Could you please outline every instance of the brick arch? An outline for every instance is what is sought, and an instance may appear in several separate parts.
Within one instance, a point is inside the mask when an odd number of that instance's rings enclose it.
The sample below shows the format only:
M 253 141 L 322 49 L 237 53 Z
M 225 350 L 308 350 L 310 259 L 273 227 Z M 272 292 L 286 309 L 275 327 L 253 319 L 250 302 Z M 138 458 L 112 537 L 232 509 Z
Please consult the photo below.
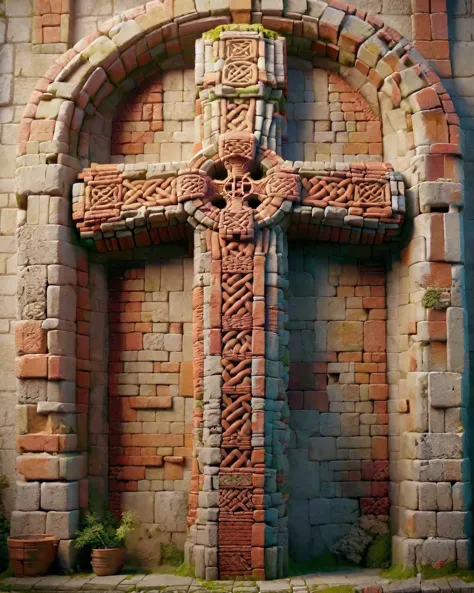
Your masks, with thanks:
M 154 1 L 125 12 L 104 23 L 98 30 L 81 40 L 55 63 L 38 82 L 27 106 L 20 127 L 18 150 L 20 174 L 19 193 L 35 193 L 28 189 L 28 176 L 21 177 L 21 167 L 32 164 L 33 159 L 26 160 L 28 142 L 35 142 L 38 164 L 44 163 L 40 153 L 48 153 L 48 163 L 65 165 L 75 171 L 93 162 L 100 162 L 108 141 L 108 115 L 123 98 L 146 78 L 168 69 L 182 67 L 193 51 L 194 41 L 202 32 L 224 24 L 257 21 L 259 16 L 248 8 L 234 10 L 231 6 L 226 15 L 190 19 L 191 14 L 177 13 L 169 2 Z M 319 2 L 310 6 L 299 19 L 283 12 L 283 17 L 264 14 L 261 19 L 263 26 L 281 33 L 287 38 L 288 54 L 294 53 L 320 67 L 335 70 L 357 90 L 376 111 L 384 113 L 399 109 L 399 120 L 406 133 L 406 146 L 409 156 L 415 156 L 418 148 L 425 155 L 427 146 L 438 166 L 440 158 L 460 157 L 459 136 L 459 120 L 447 93 L 438 76 L 415 48 L 397 32 L 377 18 L 337 0 L 331 0 L 326 8 Z M 454 178 L 455 164 L 450 160 L 443 176 Z M 66 177 L 69 181 L 74 176 L 66 170 Z

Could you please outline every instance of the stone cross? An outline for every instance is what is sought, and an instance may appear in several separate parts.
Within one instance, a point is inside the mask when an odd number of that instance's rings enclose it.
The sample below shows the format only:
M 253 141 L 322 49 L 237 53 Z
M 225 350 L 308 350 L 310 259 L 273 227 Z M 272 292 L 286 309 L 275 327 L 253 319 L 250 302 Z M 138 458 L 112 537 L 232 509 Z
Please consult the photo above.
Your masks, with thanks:
M 279 155 L 285 125 L 283 108 L 286 83 L 286 40 L 257 26 L 210 31 L 196 42 L 197 119 L 202 137 L 197 152 L 186 168 L 172 164 L 100 165 L 84 171 L 74 189 L 73 216 L 83 240 L 102 252 L 186 238 L 185 224 L 194 227 L 194 280 L 193 291 L 194 329 L 194 457 L 189 506 L 186 558 L 195 566 L 196 576 L 211 580 L 237 577 L 272 578 L 282 575 L 287 562 L 288 536 L 284 483 L 288 468 L 285 453 L 289 438 L 286 392 L 288 375 L 287 287 L 287 234 L 317 240 L 372 244 L 390 240 L 402 227 L 405 205 L 401 176 L 392 172 L 390 165 L 380 164 L 287 163 Z

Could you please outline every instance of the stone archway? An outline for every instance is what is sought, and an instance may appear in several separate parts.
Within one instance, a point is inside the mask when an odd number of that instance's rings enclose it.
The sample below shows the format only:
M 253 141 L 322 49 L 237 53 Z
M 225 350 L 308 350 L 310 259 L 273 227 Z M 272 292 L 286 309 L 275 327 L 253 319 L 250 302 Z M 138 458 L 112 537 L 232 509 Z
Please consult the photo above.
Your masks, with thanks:
M 453 538 L 446 522 L 467 520 L 464 511 L 437 514 L 407 500 L 407 492 L 419 491 L 427 476 L 420 468 L 435 462 L 442 465 L 441 481 L 463 482 L 459 460 L 463 455 L 458 433 L 443 434 L 431 424 L 447 407 L 435 397 L 447 380 L 458 394 L 461 365 L 455 343 L 448 340 L 447 373 L 441 373 L 419 361 L 417 344 L 429 344 L 437 339 L 430 333 L 430 323 L 447 323 L 415 306 L 424 290 L 453 290 L 447 317 L 448 331 L 457 333 L 462 326 L 458 284 L 460 255 L 447 244 L 446 230 L 457 225 L 460 196 L 459 175 L 458 120 L 451 110 L 444 87 L 416 51 L 394 31 L 356 9 L 317 2 L 299 19 L 262 14 L 262 26 L 287 34 L 290 46 L 309 36 L 312 40 L 304 55 L 320 63 L 339 64 L 340 72 L 375 107 L 379 102 L 382 112 L 395 111 L 400 119 L 406 154 L 392 155 L 410 187 L 410 213 L 415 219 L 415 233 L 402 258 L 412 284 L 399 304 L 410 317 L 404 336 L 416 336 L 405 356 L 409 362 L 400 369 L 392 367 L 393 415 L 403 414 L 393 451 L 396 480 L 402 482 L 394 495 L 395 557 L 408 565 L 416 560 L 415 552 L 423 543 L 423 558 L 438 558 L 446 555 L 445 542 L 422 539 L 438 535 L 461 555 L 466 537 L 462 527 Z M 87 311 L 88 285 L 80 284 L 72 273 L 66 281 L 56 266 L 65 266 L 86 273 L 87 265 L 81 256 L 77 264 L 66 227 L 69 189 L 78 172 L 92 161 L 107 161 L 106 130 L 107 110 L 158 64 L 165 69 L 181 63 L 179 55 L 188 51 L 197 35 L 218 25 L 251 20 L 250 6 L 223 16 L 188 20 L 188 15 L 175 13 L 169 5 L 153 2 L 119 16 L 65 54 L 38 84 L 22 123 L 19 150 L 18 189 L 21 207 L 49 198 L 52 228 L 24 224 L 19 231 L 22 297 L 30 300 L 32 291 L 44 296 L 44 309 L 32 314 L 24 302 L 19 301 L 24 322 L 19 332 L 37 332 L 41 344 L 23 354 L 18 363 L 18 377 L 23 381 L 33 380 L 48 384 L 48 402 L 42 403 L 31 413 L 45 415 L 50 423 L 66 421 L 74 428 L 86 413 L 91 376 L 86 364 L 77 366 L 77 358 L 44 347 L 44 333 L 57 331 L 74 334 L 74 327 L 50 320 L 74 321 L 74 299 L 78 298 L 78 310 Z M 51 480 L 50 488 L 82 489 L 81 505 L 85 505 L 86 470 L 83 444 L 77 442 L 74 432 L 57 438 L 54 458 L 42 438 L 20 438 L 20 448 L 26 453 L 19 457 L 18 469 L 27 480 Z M 60 520 L 58 531 L 67 543 L 80 515 L 75 509 L 62 513 L 49 512 L 51 525 Z M 42 434 L 34 420 L 27 420 L 22 430 L 26 433 Z M 453 451 L 452 463 L 444 469 L 445 447 Z M 212 137 L 203 136 L 203 150 L 212 144 Z M 429 408 L 422 395 L 428 380 Z M 70 397 L 76 379 L 78 390 L 75 401 Z M 440 233 L 444 235 L 445 250 L 439 250 Z M 40 255 L 32 250 L 33 244 L 42 246 Z M 459 394 L 449 407 L 459 406 Z M 393 288 L 401 283 L 393 274 Z M 69 306 L 66 312 L 61 306 L 67 299 Z M 407 390 L 407 398 L 396 390 Z M 200 575 L 215 576 L 213 571 Z M 386 136 L 389 146 L 391 133 Z

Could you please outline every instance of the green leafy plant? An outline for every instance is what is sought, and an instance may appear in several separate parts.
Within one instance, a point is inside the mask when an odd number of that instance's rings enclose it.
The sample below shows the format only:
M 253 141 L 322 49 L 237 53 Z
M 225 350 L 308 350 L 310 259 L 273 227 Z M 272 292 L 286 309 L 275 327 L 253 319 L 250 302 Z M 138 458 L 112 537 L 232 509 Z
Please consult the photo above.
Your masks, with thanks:
M 5 514 L 3 503 L 3 490 L 10 485 L 6 476 L 0 474 L 0 573 L 4 572 L 8 567 L 8 546 L 7 541 L 10 531 L 10 524 Z
M 80 550 L 84 548 L 99 549 L 121 548 L 126 537 L 137 528 L 139 521 L 135 513 L 131 512 L 124 512 L 119 523 L 111 514 L 107 514 L 101 519 L 94 513 L 88 513 L 85 518 L 83 527 L 77 533 L 75 543 L 75 547 Z

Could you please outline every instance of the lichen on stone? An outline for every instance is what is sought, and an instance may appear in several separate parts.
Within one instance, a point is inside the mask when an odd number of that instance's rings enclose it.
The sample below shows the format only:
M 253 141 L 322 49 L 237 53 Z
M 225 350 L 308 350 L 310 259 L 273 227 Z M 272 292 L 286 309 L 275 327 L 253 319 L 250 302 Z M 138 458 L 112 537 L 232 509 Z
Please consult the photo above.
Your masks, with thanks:
M 450 296 L 448 292 L 437 288 L 427 288 L 423 296 L 422 301 L 422 306 L 425 308 L 431 308 L 440 310 L 448 308 L 450 304 Z
M 251 25 L 245 24 L 229 24 L 227 25 L 221 25 L 204 33 L 203 36 L 204 39 L 210 39 L 214 41 L 218 40 L 221 33 L 226 31 L 247 32 L 245 31 L 262 33 L 265 38 L 270 39 L 276 39 L 281 36 L 276 32 L 265 28 L 260 24 L 255 24 Z

